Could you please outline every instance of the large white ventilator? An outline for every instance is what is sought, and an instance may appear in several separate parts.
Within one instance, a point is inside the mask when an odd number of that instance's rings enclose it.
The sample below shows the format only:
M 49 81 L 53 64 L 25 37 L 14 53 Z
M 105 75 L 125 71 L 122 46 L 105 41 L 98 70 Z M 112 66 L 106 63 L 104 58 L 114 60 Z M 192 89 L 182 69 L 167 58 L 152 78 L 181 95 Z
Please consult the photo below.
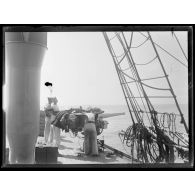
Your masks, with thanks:
M 5 32 L 5 61 L 6 75 L 7 97 L 6 124 L 6 134 L 8 139 L 9 145 L 9 163 L 12 164 L 18 163 L 21 164 L 30 164 L 34 163 L 35 149 L 36 140 L 38 135 L 39 130 L 40 112 L 40 78 L 41 68 L 46 50 L 47 50 L 47 32 Z

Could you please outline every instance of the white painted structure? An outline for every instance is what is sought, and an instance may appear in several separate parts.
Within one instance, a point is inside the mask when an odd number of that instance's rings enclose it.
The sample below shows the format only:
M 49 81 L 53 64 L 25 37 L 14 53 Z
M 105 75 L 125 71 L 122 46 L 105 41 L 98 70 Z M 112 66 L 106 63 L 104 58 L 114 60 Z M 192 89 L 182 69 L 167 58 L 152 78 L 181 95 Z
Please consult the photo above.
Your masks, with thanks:
M 6 124 L 6 133 L 9 143 L 10 148 L 9 153 L 9 161 L 11 165 L 16 163 L 23 164 L 34 164 L 35 148 L 36 140 L 39 132 L 40 110 L 40 80 L 41 68 L 46 50 L 47 50 L 47 32 L 5 32 L 5 61 L 6 75 L 7 97 Z

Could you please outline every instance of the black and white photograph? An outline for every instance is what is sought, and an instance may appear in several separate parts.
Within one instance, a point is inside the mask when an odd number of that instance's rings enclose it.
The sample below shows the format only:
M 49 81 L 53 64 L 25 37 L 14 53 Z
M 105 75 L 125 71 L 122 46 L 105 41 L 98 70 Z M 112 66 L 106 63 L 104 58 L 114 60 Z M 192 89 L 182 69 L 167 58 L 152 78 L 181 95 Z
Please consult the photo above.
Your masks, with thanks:
M 25 25 L 18 26 L 4 25 L 3 30 L 3 46 L 4 52 L 3 73 L 4 77 L 3 84 L 3 167 L 8 168 L 18 167 L 65 168 L 117 168 L 121 169 L 126 168 L 150 168 L 175 168 L 180 169 L 193 167 L 194 161 L 192 122 L 192 107 L 193 103 L 192 90 L 192 26 L 159 26 L 151 25 L 137 26 L 132 25 L 68 26 L 64 25 L 49 26 L 41 26 Z

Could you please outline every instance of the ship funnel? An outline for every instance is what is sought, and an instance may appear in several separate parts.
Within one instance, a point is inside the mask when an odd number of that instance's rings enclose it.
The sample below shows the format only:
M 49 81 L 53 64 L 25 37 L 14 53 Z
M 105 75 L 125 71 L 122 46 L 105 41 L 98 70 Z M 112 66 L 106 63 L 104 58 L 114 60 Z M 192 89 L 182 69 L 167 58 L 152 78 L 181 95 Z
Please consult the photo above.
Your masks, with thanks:
M 46 50 L 47 50 L 47 32 L 5 32 L 5 60 L 7 95 L 8 98 L 7 101 L 8 102 L 6 114 L 6 135 L 8 139 L 9 145 L 9 162 L 12 164 L 18 163 L 21 164 L 30 164 L 34 163 L 35 145 L 39 130 L 40 110 L 40 78 L 41 68 Z

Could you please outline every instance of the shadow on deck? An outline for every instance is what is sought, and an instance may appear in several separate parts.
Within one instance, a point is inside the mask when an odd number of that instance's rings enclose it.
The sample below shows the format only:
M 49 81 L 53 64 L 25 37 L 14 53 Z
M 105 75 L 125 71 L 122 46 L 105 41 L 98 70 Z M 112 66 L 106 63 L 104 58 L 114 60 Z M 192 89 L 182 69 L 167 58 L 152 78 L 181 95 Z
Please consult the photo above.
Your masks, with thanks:
M 77 140 L 80 138 L 74 138 L 67 134 L 64 136 L 62 133 L 61 137 L 61 141 L 60 145 L 58 149 L 58 163 L 61 164 L 118 164 L 124 164 L 122 163 L 128 164 L 132 162 L 130 160 L 125 158 L 121 158 L 120 156 L 113 154 L 112 153 L 110 150 L 106 149 L 104 151 L 100 152 L 98 156 L 89 156 L 84 154 L 81 149 L 82 144 L 83 140 Z M 78 141 L 82 143 L 78 145 Z

